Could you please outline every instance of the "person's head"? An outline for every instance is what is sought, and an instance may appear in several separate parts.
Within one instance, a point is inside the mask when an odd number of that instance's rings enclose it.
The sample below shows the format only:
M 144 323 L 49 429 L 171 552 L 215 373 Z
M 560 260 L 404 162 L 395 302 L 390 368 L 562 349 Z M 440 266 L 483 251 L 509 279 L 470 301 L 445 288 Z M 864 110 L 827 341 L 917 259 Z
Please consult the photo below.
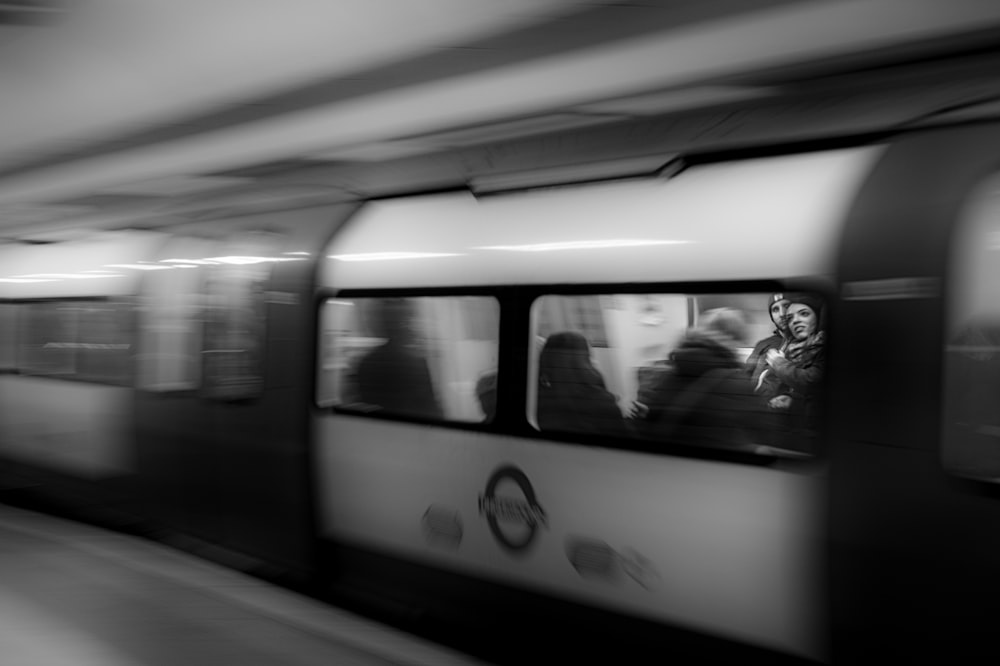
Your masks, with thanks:
M 748 332 L 748 326 L 745 316 L 742 311 L 732 308 L 716 308 L 701 313 L 698 330 L 703 334 L 729 347 L 738 347 L 745 344 Z
M 789 294 L 788 299 L 787 316 L 789 329 L 795 340 L 804 340 L 820 330 L 820 318 L 822 310 L 822 302 L 816 297 L 809 294 Z
M 373 321 L 374 331 L 376 335 L 394 342 L 406 342 L 416 337 L 415 318 L 415 309 L 413 303 L 407 298 L 387 298 L 378 300 L 377 306 L 373 314 Z
M 591 361 L 591 349 L 588 341 L 584 335 L 573 331 L 565 331 L 552 334 L 546 340 L 539 357 L 539 381 L 544 385 L 559 383 L 579 383 L 588 381 L 599 376 Z
M 774 293 L 769 298 L 768 304 L 769 314 L 771 319 L 779 333 L 787 337 L 789 334 L 787 315 L 788 300 L 785 293 Z
M 496 411 L 497 391 L 497 371 L 490 371 L 480 376 L 476 383 L 475 392 L 487 422 L 492 421 Z

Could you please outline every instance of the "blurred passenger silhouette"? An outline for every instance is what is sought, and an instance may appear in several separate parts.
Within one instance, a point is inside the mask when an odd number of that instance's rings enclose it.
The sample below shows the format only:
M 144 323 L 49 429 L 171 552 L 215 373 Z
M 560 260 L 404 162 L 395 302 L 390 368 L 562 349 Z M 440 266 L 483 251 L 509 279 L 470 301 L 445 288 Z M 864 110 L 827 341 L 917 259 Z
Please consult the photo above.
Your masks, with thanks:
M 634 413 L 645 418 L 645 431 L 648 436 L 684 444 L 706 445 L 719 448 L 742 449 L 754 446 L 759 442 L 760 417 L 762 410 L 744 373 L 744 366 L 736 352 L 746 339 L 748 328 L 745 314 L 733 308 L 718 308 L 702 313 L 699 324 L 687 333 L 670 355 L 672 371 L 663 375 L 659 384 L 650 394 L 650 404 L 639 404 Z
M 423 336 L 419 333 L 412 302 L 407 299 L 381 299 L 374 314 L 374 334 L 386 340 L 383 344 L 369 352 L 357 365 L 354 379 L 358 401 L 363 403 L 362 408 L 382 410 L 387 413 L 436 419 L 443 419 L 443 412 L 437 400 L 423 347 Z
M 620 436 L 629 434 L 625 422 L 614 395 L 607 391 L 603 376 L 593 365 L 590 346 L 587 338 L 578 332 L 566 331 L 552 334 L 547 339 L 540 353 L 539 364 L 536 419 L 541 430 L 595 433 Z
M 480 376 L 475 385 L 475 392 L 481 409 L 484 415 L 484 422 L 490 422 L 494 419 L 496 412 L 497 388 L 497 371 L 491 370 Z

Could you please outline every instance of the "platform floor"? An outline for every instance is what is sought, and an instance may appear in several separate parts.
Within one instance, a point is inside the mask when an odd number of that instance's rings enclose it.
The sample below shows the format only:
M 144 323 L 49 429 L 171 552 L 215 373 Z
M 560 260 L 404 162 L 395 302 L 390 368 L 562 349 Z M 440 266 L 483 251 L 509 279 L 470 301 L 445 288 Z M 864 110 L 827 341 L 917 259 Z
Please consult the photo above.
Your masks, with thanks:
M 37 513 L 0 505 L 0 663 L 4 666 L 239 666 L 427 665 L 444 666 L 485 663 L 455 651 L 157 544 Z

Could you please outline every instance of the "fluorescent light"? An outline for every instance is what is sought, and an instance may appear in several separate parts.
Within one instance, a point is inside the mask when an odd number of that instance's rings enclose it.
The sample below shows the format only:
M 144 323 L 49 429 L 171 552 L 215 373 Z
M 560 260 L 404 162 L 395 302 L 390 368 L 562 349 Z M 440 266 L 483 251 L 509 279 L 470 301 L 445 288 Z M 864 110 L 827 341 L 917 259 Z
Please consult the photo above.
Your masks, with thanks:
M 342 261 L 379 261 L 432 258 L 460 256 L 460 254 L 450 253 L 432 253 L 410 252 L 382 252 L 378 253 L 366 253 L 335 255 L 329 255 L 328 258 L 335 259 Z
M 610 239 L 606 240 L 591 240 L 560 242 L 520 245 L 491 246 L 479 247 L 474 249 L 487 250 L 531 252 L 538 252 L 572 250 L 603 249 L 611 248 L 684 244 L 693 242 L 685 240 L 652 240 L 630 239 Z
M 111 268 L 119 268 L 148 271 L 161 270 L 166 270 L 174 268 L 174 266 L 167 266 L 152 264 L 110 264 L 104 266 Z
M 298 261 L 303 259 L 299 257 L 273 257 L 251 256 L 223 256 L 219 257 L 210 257 L 205 260 L 210 262 L 234 265 L 247 265 L 263 263 L 276 262 Z
M 50 273 L 48 274 L 31 274 L 11 276 L 15 278 L 38 278 L 48 280 L 73 279 L 89 279 L 111 277 L 125 277 L 124 274 L 114 273 L 101 273 L 97 274 L 75 273 Z
M 163 263 L 167 263 L 176 264 L 180 267 L 194 267 L 198 265 L 216 265 L 217 262 L 201 259 L 187 259 L 171 258 L 160 260 Z
M 575 110 L 590 113 L 609 113 L 635 115 L 653 115 L 738 101 L 743 101 L 777 95 L 777 89 L 765 87 L 730 85 L 707 85 L 687 88 L 680 88 L 606 100 L 578 105 Z

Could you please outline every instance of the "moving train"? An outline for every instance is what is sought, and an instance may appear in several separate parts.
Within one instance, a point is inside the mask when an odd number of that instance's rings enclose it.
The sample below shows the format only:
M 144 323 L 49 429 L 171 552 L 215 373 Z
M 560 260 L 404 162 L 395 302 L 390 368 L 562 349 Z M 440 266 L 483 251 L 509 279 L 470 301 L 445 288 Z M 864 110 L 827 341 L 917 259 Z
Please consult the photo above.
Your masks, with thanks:
M 0 249 L 0 450 L 3 498 L 138 533 L 320 597 L 361 608 L 506 663 L 578 658 L 691 663 L 978 663 L 1000 654 L 992 608 L 1000 590 L 998 353 L 1000 342 L 1000 122 L 994 105 L 955 108 L 906 125 L 881 117 L 832 129 L 821 115 L 810 132 L 785 126 L 783 140 L 772 126 L 752 137 L 693 137 L 642 177 L 539 180 L 536 187 L 456 188 L 318 205 L 314 203 L 98 231 L 59 243 L 8 243 Z M 809 394 L 813 419 L 798 427 L 755 392 L 745 364 L 756 342 L 775 333 L 774 298 L 812 304 L 825 356 Z M 680 350 L 721 311 L 735 313 L 740 324 L 725 341 L 728 377 L 739 379 L 753 407 L 702 409 L 699 428 L 651 428 L 637 405 L 651 406 L 650 389 L 682 376 Z M 614 405 L 622 418 L 588 426 L 597 407 L 576 393 L 577 417 L 552 421 L 544 395 L 559 381 L 547 356 L 560 333 L 583 336 L 586 382 Z M 683 122 L 658 126 L 668 139 Z M 696 401 L 719 389 L 702 383 Z

